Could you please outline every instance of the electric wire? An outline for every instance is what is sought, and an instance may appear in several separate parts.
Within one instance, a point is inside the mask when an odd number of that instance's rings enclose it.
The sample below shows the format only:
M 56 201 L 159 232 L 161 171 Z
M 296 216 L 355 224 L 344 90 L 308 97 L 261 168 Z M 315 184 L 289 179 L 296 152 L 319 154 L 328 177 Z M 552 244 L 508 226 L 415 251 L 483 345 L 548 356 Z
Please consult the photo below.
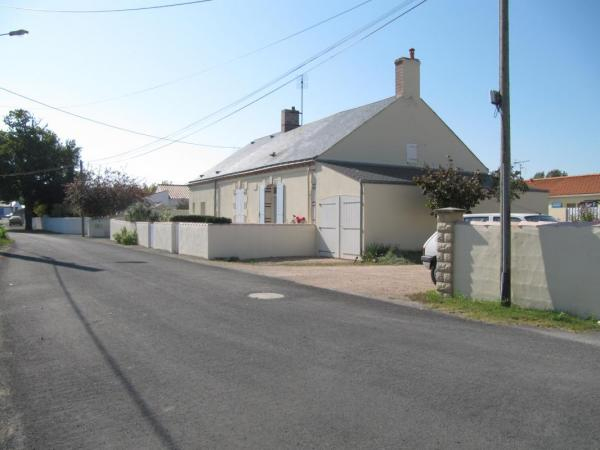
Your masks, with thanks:
M 196 77 L 220 67 L 226 66 L 232 63 L 248 57 L 270 48 L 302 34 L 316 28 L 353 11 L 373 1 L 374 0 L 366 0 L 351 7 L 326 18 L 307 27 L 278 39 L 255 49 L 221 62 L 192 73 L 177 78 L 123 94 L 115 96 L 97 100 L 68 106 L 68 108 L 77 108 L 95 105 L 127 98 L 181 82 L 182 81 Z
M 33 98 L 16 92 L 7 88 L 0 86 L 0 90 L 4 91 L 10 94 L 59 112 L 93 123 L 114 129 L 133 134 L 160 140 L 171 140 L 167 137 L 162 137 L 130 129 L 105 122 L 68 111 L 64 109 L 54 106 Z M 206 147 L 223 148 L 236 148 L 238 147 L 229 146 L 202 144 L 193 142 L 181 141 L 178 140 L 177 143 Z
M 104 13 L 111 13 L 128 12 L 148 10 L 169 8 L 210 2 L 214 0 L 194 0 L 196 1 L 191 1 L 159 5 L 155 5 L 143 7 L 139 7 L 118 9 L 85 10 L 64 10 L 40 9 L 21 7 L 10 5 L 0 5 L 0 7 L 22 11 L 42 13 L 58 13 L 81 14 Z
M 171 138 L 177 135 L 181 134 L 207 120 L 240 104 L 266 89 L 275 84 L 331 51 L 335 49 L 374 26 L 391 15 L 404 8 L 408 5 L 415 2 L 415 0 L 405 0 L 390 10 L 364 26 L 354 31 L 322 50 L 265 84 L 239 99 L 208 114 L 196 120 L 168 135 L 166 137 Z M 156 144 L 157 140 L 128 151 L 132 153 L 141 149 Z M 198 132 L 194 131 L 179 139 L 184 139 Z M 176 143 L 178 139 L 168 139 L 170 143 Z M 167 147 L 169 145 L 163 145 L 157 148 L 160 149 Z M 113 158 L 107 156 L 104 160 Z M 146 154 L 151 152 L 144 152 Z
M 328 49 L 337 47 L 340 42 L 347 42 L 348 36 L 355 37 L 357 33 L 353 32 L 328 48 L 295 67 L 279 77 L 240 99 L 211 113 L 173 133 L 168 136 L 173 136 L 193 127 L 207 119 L 243 102 L 257 93 L 295 72 L 329 51 Z M 418 4 L 414 5 L 409 9 L 397 15 L 358 40 L 349 46 L 316 65 L 304 73 L 311 71 L 362 41 L 388 26 L 397 20 L 415 9 L 428 0 L 421 0 Z M 179 139 L 185 139 L 203 130 L 220 122 L 271 94 L 279 90 L 285 86 L 298 79 L 298 75 L 264 95 L 212 122 L 207 125 L 186 134 Z M 414 0 L 404 2 L 379 18 L 360 29 L 358 34 L 373 26 L 394 13 L 400 8 L 404 8 L 407 4 L 414 3 Z M 112 163 L 122 162 L 152 153 L 171 145 L 177 141 L 170 141 L 160 146 L 131 156 Z M 133 153 L 141 148 L 155 144 L 157 142 L 153 142 L 124 153 Z M 112 159 L 111 156 L 103 159 Z
M 227 109 L 233 105 L 236 105 L 253 96 L 257 93 L 274 84 L 292 73 L 309 64 L 330 51 L 336 48 L 370 28 L 388 17 L 407 4 L 414 3 L 414 0 L 404 2 L 369 24 L 350 34 L 315 55 L 304 62 L 298 65 L 273 81 L 232 103 L 215 111 L 167 136 L 172 136 L 178 134 Z M 195 130 L 179 139 L 158 138 L 153 142 L 135 149 L 108 157 L 96 159 L 91 161 L 92 162 L 109 159 L 138 150 L 142 147 L 152 145 L 158 141 L 167 140 L 168 142 L 160 146 L 127 158 L 111 162 L 111 164 L 122 162 L 149 154 L 176 143 L 182 143 L 182 140 L 222 121 L 270 95 L 295 81 L 298 77 L 298 75 L 239 108 L 206 125 L 199 130 Z M 305 73 L 309 72 L 324 64 L 355 45 L 363 41 L 425 3 L 428 0 L 421 0 L 420 2 L 394 17 L 351 44 L 310 68 Z M 25 175 L 65 169 L 73 166 L 62 166 L 56 168 L 25 173 L 9 174 L 0 174 L 0 177 Z

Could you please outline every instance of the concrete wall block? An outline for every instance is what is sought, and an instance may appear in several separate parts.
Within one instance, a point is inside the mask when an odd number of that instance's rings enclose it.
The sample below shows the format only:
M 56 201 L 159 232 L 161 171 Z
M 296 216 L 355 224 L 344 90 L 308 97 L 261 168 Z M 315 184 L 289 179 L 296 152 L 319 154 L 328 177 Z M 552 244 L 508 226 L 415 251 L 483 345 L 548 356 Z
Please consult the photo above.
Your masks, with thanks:
M 436 267 L 437 271 L 442 272 L 451 272 L 452 270 L 452 264 L 448 262 L 438 262 Z
M 452 232 L 452 225 L 448 223 L 442 222 L 438 222 L 437 227 L 437 231 L 440 233 Z
M 444 233 L 444 242 L 448 243 L 452 243 L 454 238 L 454 237 L 453 233 Z

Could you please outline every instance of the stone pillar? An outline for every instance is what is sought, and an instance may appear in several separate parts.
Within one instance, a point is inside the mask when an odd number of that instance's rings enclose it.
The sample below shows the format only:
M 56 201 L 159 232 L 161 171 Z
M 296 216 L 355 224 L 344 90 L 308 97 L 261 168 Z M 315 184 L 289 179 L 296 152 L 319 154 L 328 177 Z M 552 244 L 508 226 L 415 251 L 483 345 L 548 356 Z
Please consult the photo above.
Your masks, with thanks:
M 437 291 L 445 297 L 449 297 L 453 295 L 453 254 L 454 232 L 454 224 L 463 220 L 464 209 L 454 208 L 446 208 L 436 209 L 438 240 L 437 249 L 436 278 L 437 282 L 436 287 Z

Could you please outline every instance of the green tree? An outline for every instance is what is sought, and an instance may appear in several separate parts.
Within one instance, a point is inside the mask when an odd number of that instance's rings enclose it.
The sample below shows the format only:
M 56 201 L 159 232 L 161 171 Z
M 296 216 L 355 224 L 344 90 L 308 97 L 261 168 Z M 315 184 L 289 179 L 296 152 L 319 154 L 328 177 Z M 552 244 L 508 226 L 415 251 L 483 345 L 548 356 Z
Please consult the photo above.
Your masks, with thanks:
M 36 204 L 50 204 L 61 203 L 64 198 L 64 185 L 74 180 L 75 168 L 79 161 L 80 149 L 73 140 L 60 141 L 56 134 L 43 125 L 30 113 L 22 109 L 11 111 L 4 119 L 7 129 L 0 132 L 0 199 L 7 200 L 19 200 L 25 207 L 26 229 L 31 230 L 32 207 Z
M 566 171 L 562 171 L 559 169 L 554 169 L 549 171 L 548 171 L 546 175 L 546 178 L 568 176 L 568 174 Z
M 146 193 L 143 187 L 133 178 L 124 173 L 113 170 L 106 170 L 100 173 L 84 170 L 83 174 L 78 174 L 75 180 L 65 186 L 66 202 L 79 214 L 83 214 L 90 217 L 102 217 L 115 215 L 122 212 L 133 203 L 142 200 Z
M 543 171 L 539 171 L 541 172 L 536 172 L 533 177 L 533 179 L 540 179 L 545 178 L 545 172 Z
M 426 206 L 433 210 L 446 207 L 456 207 L 469 211 L 481 201 L 494 197 L 499 198 L 499 170 L 489 175 L 485 175 L 478 172 L 470 173 L 459 171 L 451 165 L 447 167 L 441 167 L 437 169 L 427 168 L 424 174 L 414 178 L 416 185 L 420 187 L 426 199 Z M 511 179 L 511 199 L 518 199 L 522 193 L 528 191 L 528 186 L 522 178 L 519 171 L 513 171 Z

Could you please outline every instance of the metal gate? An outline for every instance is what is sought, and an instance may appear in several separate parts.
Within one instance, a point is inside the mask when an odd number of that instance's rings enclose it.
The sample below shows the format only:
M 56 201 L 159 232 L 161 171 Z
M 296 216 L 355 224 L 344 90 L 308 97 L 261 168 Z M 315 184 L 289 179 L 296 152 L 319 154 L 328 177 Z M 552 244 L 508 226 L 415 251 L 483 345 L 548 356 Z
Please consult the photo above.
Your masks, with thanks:
M 353 259 L 360 256 L 360 242 L 361 222 L 360 218 L 361 210 L 359 197 L 347 196 L 334 196 L 323 200 L 318 203 L 317 225 L 319 232 L 319 255 L 345 259 Z

